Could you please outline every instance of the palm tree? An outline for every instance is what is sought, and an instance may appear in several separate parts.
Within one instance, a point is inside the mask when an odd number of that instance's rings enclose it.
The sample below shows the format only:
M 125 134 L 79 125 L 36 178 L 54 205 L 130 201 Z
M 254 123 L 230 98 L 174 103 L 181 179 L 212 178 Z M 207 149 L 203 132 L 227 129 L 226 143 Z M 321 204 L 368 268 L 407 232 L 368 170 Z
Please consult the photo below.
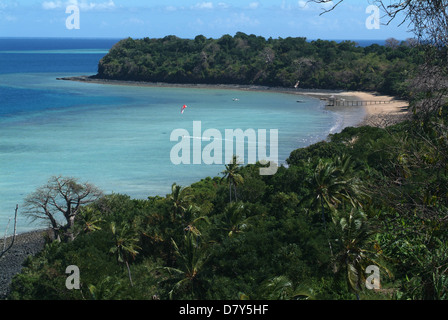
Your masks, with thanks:
M 308 182 L 308 189 L 312 191 L 310 195 L 301 201 L 310 201 L 312 207 L 316 208 L 320 206 L 321 215 L 325 233 L 327 232 L 326 223 L 325 205 L 331 212 L 335 212 L 339 205 L 348 202 L 354 207 L 363 206 L 360 200 L 365 194 L 361 189 L 359 179 L 353 176 L 351 158 L 346 156 L 341 157 L 337 157 L 331 161 L 325 161 L 320 159 L 315 169 L 311 178 Z M 333 256 L 331 242 L 328 240 L 331 253 Z
M 131 286 L 133 286 L 132 278 L 128 260 L 130 258 L 135 259 L 135 257 L 138 253 L 137 249 L 141 249 L 137 244 L 139 241 L 137 234 L 130 228 L 128 224 L 125 224 L 119 227 L 118 229 L 113 221 L 110 225 L 112 233 L 114 237 L 114 246 L 110 249 L 110 253 L 116 254 L 118 263 L 125 263 L 127 268 Z
M 247 213 L 245 209 L 244 204 L 240 202 L 236 202 L 228 204 L 224 210 L 222 218 L 220 222 L 220 228 L 227 231 L 229 237 L 233 235 L 238 234 L 244 231 L 249 225 L 250 221 L 253 217 L 247 217 Z
M 369 197 L 363 186 L 361 181 L 359 177 L 361 172 L 354 172 L 351 156 L 343 155 L 334 158 L 333 160 L 338 172 L 338 176 L 345 178 L 344 189 L 345 196 L 341 197 L 349 202 L 354 209 L 356 207 L 363 208 L 363 200 L 367 200 Z
M 173 246 L 175 249 L 175 253 L 178 259 L 177 262 L 178 266 L 177 268 L 167 267 L 158 268 L 168 273 L 171 279 L 175 279 L 176 282 L 170 291 L 169 294 L 170 299 L 173 299 L 173 295 L 183 289 L 189 292 L 190 298 L 202 298 L 205 292 L 207 280 L 203 277 L 205 266 L 208 260 L 209 255 L 205 247 L 202 245 L 200 237 L 191 232 L 189 232 L 184 235 L 183 247 L 181 249 L 176 242 L 172 239 Z
M 237 197 L 236 186 L 243 183 L 244 181 L 243 177 L 242 176 L 239 172 L 239 164 L 236 155 L 233 155 L 232 162 L 231 162 L 225 166 L 226 170 L 225 170 L 221 173 L 225 176 L 221 179 L 227 179 L 227 180 L 229 184 L 229 202 L 232 202 L 232 187 L 233 185 L 235 201 L 237 201 Z
M 184 214 L 188 207 L 188 204 L 191 199 L 191 195 L 189 193 L 190 188 L 188 187 L 183 187 L 174 183 L 173 182 L 171 189 L 171 194 L 168 195 L 168 199 L 171 201 L 174 218 L 173 220 L 177 219 L 178 217 L 183 218 Z
M 391 277 L 391 273 L 381 261 L 382 255 L 382 251 L 377 249 L 372 241 L 373 237 L 378 231 L 375 225 L 367 219 L 366 214 L 358 208 L 353 208 L 347 212 L 338 212 L 336 218 L 339 236 L 339 250 L 334 258 L 335 265 L 338 269 L 334 271 L 345 270 L 346 274 L 346 278 L 349 286 L 355 293 L 359 300 L 358 293 L 365 282 L 365 268 L 370 265 L 375 265 L 385 271 Z
M 320 159 L 313 173 L 312 177 L 308 183 L 309 189 L 313 191 L 310 196 L 303 200 L 311 200 L 311 205 L 315 207 L 320 206 L 323 223 L 326 224 L 325 209 L 325 205 L 332 211 L 338 208 L 339 205 L 344 202 L 348 202 L 354 207 L 363 205 L 360 200 L 365 194 L 361 189 L 361 184 L 358 178 L 353 174 L 352 167 L 351 158 L 346 156 L 334 158 L 331 162 Z
M 340 190 L 342 185 L 342 181 L 338 181 L 337 172 L 337 168 L 330 162 L 325 162 L 320 160 L 314 171 L 311 179 L 308 183 L 308 189 L 311 190 L 309 197 L 304 198 L 303 201 L 311 201 L 311 207 L 317 208 L 320 207 L 324 231 L 327 236 L 327 239 L 331 255 L 333 256 L 332 246 L 327 234 L 325 210 L 325 205 L 327 205 L 330 209 L 340 202 L 339 197 L 341 195 Z
M 91 284 L 88 287 L 91 299 L 96 300 L 112 300 L 116 298 L 116 296 L 120 289 L 120 284 L 119 280 L 108 276 L 95 285 Z
M 310 287 L 304 285 L 300 285 L 296 286 L 290 281 L 288 277 L 284 276 L 275 276 L 277 277 L 270 278 L 262 282 L 259 286 L 254 293 L 254 298 L 258 300 L 313 300 L 316 298 L 315 295 L 314 290 Z M 249 300 L 252 298 L 241 291 L 238 295 L 239 300 Z
M 207 216 L 201 214 L 201 212 L 200 208 L 195 205 L 189 205 L 184 214 L 184 220 L 187 225 L 184 230 L 184 231 L 188 231 L 192 232 L 196 235 L 201 235 L 200 231 L 197 229 L 197 225 L 202 221 L 209 225 L 210 221 Z
M 104 221 L 100 216 L 100 212 L 96 210 L 91 207 L 83 207 L 80 212 L 78 216 L 80 226 L 83 232 L 88 233 L 93 232 L 99 230 L 101 230 L 100 224 Z
M 293 284 L 286 276 L 278 276 L 267 280 L 262 283 L 258 289 L 260 297 L 259 298 L 263 300 L 311 300 L 315 299 L 314 290 L 310 288 L 303 285 L 295 286 Z

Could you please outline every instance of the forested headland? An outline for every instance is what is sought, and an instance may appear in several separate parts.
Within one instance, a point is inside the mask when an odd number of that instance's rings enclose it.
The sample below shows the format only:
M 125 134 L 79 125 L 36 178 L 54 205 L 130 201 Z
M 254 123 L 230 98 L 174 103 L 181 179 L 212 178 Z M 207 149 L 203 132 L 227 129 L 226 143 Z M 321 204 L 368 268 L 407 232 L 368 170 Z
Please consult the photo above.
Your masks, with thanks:
M 104 194 L 94 186 L 69 177 L 53 177 L 48 183 L 26 197 L 21 211 L 34 218 L 45 219 L 53 232 L 42 252 L 26 261 L 23 270 L 13 281 L 8 299 L 209 299 L 213 300 L 256 299 L 271 300 L 314 299 L 350 300 L 355 299 L 448 299 L 448 287 L 448 142 L 446 90 L 444 86 L 427 86 L 429 78 L 440 84 L 447 66 L 434 59 L 421 66 L 419 77 L 409 81 L 408 90 L 411 100 L 411 117 L 403 122 L 383 128 L 366 126 L 345 128 L 342 132 L 329 136 L 327 140 L 293 151 L 287 159 L 288 166 L 281 166 L 274 176 L 259 175 L 260 164 L 241 166 L 235 161 L 226 165 L 220 176 L 207 177 L 188 186 L 181 186 L 172 181 L 172 192 L 164 196 L 134 199 L 124 194 Z M 76 266 L 80 272 L 79 288 L 67 289 L 67 266 Z
M 340 42 L 321 40 L 308 41 L 304 38 L 269 38 L 237 32 L 234 36 L 225 35 L 218 39 L 207 38 L 199 34 L 193 39 L 182 39 L 175 36 L 168 36 L 158 39 L 145 38 L 141 39 L 126 38 L 117 43 L 99 63 L 96 78 L 121 80 L 195 84 L 235 84 L 289 87 L 299 84 L 299 88 L 332 89 L 370 91 L 377 91 L 384 94 L 406 97 L 406 81 L 415 71 L 415 67 L 423 61 L 422 51 L 412 39 L 401 42 L 390 38 L 385 47 L 375 44 L 364 48 L 351 41 Z

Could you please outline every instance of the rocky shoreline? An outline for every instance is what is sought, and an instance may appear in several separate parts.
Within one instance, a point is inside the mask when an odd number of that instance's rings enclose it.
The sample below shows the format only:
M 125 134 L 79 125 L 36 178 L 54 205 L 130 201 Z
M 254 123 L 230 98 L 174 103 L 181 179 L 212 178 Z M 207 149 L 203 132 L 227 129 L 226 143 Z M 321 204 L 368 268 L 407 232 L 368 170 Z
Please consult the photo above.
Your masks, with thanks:
M 15 275 L 21 272 L 24 262 L 28 256 L 37 254 L 44 248 L 46 235 L 48 234 L 48 230 L 44 229 L 45 230 L 37 230 L 16 235 L 14 243 L 10 250 L 5 255 L 0 258 L 0 300 L 6 299 L 9 292 L 12 279 Z M 8 237 L 6 240 L 6 248 L 11 243 L 12 237 Z M 3 250 L 4 237 L 0 241 L 0 250 Z
M 300 95 L 309 93 L 315 95 L 318 97 L 327 97 L 335 94 L 339 94 L 343 92 L 342 90 L 309 89 L 281 87 L 274 87 L 258 85 L 228 84 L 183 83 L 150 82 L 144 81 L 121 80 L 105 79 L 95 77 L 95 76 L 85 75 L 81 76 L 60 77 L 55 79 L 57 80 L 74 81 L 81 82 L 112 85 L 128 86 L 151 87 L 189 88 L 208 89 L 215 89 L 255 91 L 262 91 L 282 93 L 287 93 Z

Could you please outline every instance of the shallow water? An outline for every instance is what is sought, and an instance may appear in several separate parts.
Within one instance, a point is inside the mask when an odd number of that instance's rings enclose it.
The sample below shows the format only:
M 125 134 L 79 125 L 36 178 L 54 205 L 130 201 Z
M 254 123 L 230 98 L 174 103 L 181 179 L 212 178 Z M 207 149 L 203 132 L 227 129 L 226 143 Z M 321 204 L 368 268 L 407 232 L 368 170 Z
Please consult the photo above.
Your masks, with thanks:
M 174 129 L 186 129 L 193 137 L 193 121 L 201 121 L 202 134 L 206 129 L 217 129 L 224 137 L 226 129 L 252 129 L 256 131 L 278 129 L 279 160 L 282 164 L 292 151 L 326 138 L 328 134 L 338 132 L 345 126 L 356 124 L 363 116 L 362 110 L 332 112 L 324 109 L 319 100 L 301 96 L 302 103 L 297 103 L 298 97 L 290 94 L 217 89 L 164 88 L 108 85 L 55 80 L 61 77 L 96 73 L 93 67 L 79 70 L 70 65 L 73 53 L 60 52 L 56 47 L 56 53 L 18 54 L 22 60 L 29 61 L 29 66 L 17 73 L 5 72 L 0 75 L 0 232 L 6 228 L 9 218 L 13 216 L 15 205 L 21 205 L 25 196 L 44 184 L 53 175 L 73 176 L 96 185 L 106 192 L 124 193 L 136 198 L 167 194 L 173 182 L 183 185 L 188 185 L 208 176 L 219 176 L 224 164 L 174 165 L 170 158 L 171 149 L 178 143 L 169 139 Z M 30 223 L 19 214 L 18 233 L 36 229 L 39 225 Z M 87 67 L 99 53 L 86 52 L 76 55 Z M 9 63 L 4 59 L 19 59 L 15 53 L 0 54 L 0 67 Z M 48 64 L 47 68 L 34 65 L 32 59 L 37 56 Z M 184 103 L 188 106 L 183 115 L 180 108 Z M 57 67 L 51 68 L 52 56 Z M 202 142 L 203 149 L 209 142 Z M 64 56 L 68 59 L 64 68 Z

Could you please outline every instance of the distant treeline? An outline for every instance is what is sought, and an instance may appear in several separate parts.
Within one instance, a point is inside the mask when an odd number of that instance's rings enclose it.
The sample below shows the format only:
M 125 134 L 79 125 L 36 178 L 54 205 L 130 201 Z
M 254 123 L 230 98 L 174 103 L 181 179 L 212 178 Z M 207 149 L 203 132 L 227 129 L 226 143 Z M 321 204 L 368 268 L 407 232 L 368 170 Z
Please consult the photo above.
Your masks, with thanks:
M 182 39 L 175 36 L 168 36 L 158 39 L 123 39 L 113 46 L 108 54 L 99 62 L 97 78 L 156 82 L 181 83 L 235 84 L 292 87 L 299 83 L 299 88 L 309 88 L 377 91 L 382 93 L 402 96 L 406 96 L 406 81 L 412 74 L 416 66 L 423 60 L 421 52 L 411 41 L 399 42 L 390 38 L 385 47 L 376 44 L 366 47 L 361 47 L 351 41 L 340 42 L 319 40 L 309 41 L 305 38 L 282 38 L 274 39 L 238 32 L 235 36 L 225 35 L 218 39 L 207 38 L 200 34 L 193 39 Z

